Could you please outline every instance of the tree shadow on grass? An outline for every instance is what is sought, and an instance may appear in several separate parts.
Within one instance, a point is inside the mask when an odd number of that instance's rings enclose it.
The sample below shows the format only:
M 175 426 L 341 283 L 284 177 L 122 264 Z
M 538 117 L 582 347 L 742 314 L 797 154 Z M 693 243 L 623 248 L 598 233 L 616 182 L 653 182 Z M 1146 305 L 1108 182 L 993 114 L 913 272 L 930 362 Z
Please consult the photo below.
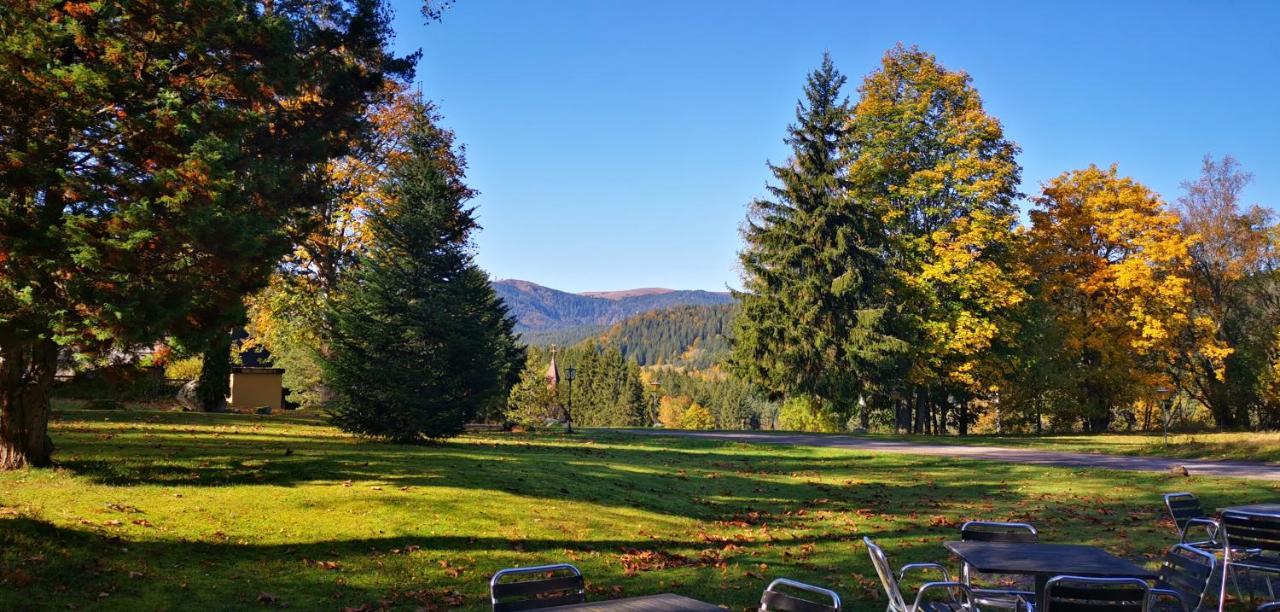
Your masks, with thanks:
M 159 609 L 235 609 L 286 606 L 302 609 L 336 609 L 369 605 L 373 608 L 485 609 L 488 577 L 503 567 L 572 561 L 586 569 L 592 600 L 675 591 L 718 602 L 724 597 L 704 584 L 727 568 L 720 551 L 729 550 L 753 566 L 758 559 L 750 554 L 774 548 L 773 542 L 743 543 L 732 548 L 673 539 L 616 539 L 568 540 L 533 538 L 514 541 L 505 538 L 452 535 L 385 537 L 269 545 L 123 538 L 99 527 L 69 528 L 25 517 L 0 519 L 0 609 L 28 609 L 33 600 L 48 608 Z M 653 566 L 631 573 L 618 566 L 617 558 L 653 551 Z M 843 537 L 826 536 L 797 539 L 787 546 L 824 546 L 843 541 Z
M 99 607 L 134 609 L 253 607 L 263 592 L 297 608 L 329 608 L 387 600 L 411 608 L 463 594 L 465 607 L 484 608 L 485 579 L 500 567 L 567 561 L 580 564 L 600 589 L 593 598 L 673 591 L 733 606 L 751 605 L 767 578 L 781 575 L 836 587 L 864 610 L 884 606 L 869 603 L 877 584 L 859 537 L 872 534 L 889 552 L 894 563 L 949 560 L 940 542 L 954 538 L 963 519 L 1025 520 L 1039 525 L 1045 541 L 1096 544 L 1131 558 L 1160 554 L 1174 536 L 1159 520 L 1161 487 L 1196 489 L 1209 507 L 1275 495 L 1263 484 L 1060 470 L 943 458 L 747 446 L 728 442 L 680 442 L 607 437 L 477 436 L 436 446 L 410 447 L 293 432 L 283 440 L 272 431 L 211 436 L 207 427 L 177 434 L 147 430 L 114 415 L 109 440 L 96 431 L 55 430 L 64 467 L 83 479 L 126 489 L 133 486 L 218 487 L 250 485 L 359 487 L 361 495 L 307 494 L 304 507 L 402 505 L 408 510 L 449 514 L 492 511 L 503 520 L 524 522 L 536 536 L 509 539 L 489 526 L 437 534 L 411 526 L 403 536 L 264 545 L 218 541 L 188 542 L 146 538 L 152 531 L 127 528 L 126 540 L 99 524 L 61 526 L 27 518 L 0 521 L 0 608 L 21 607 L 23 593 L 38 592 L 80 607 L 107 592 Z M 563 501 L 590 504 L 561 511 L 561 520 L 575 521 L 574 512 L 613 514 L 593 536 L 554 538 L 531 523 L 538 509 Z M 627 574 L 622 557 L 653 553 L 658 567 Z M 485 492 L 474 509 L 449 503 L 456 488 Z M 1048 477 L 1062 479 L 1051 494 L 1035 493 L 1023 484 Z M 1133 491 L 1124 501 L 1099 497 L 1098 483 Z M 25 568 L 39 584 L 12 590 L 14 570 Z M 199 420 L 232 425 L 242 418 Z M 510 514 L 510 508 L 530 508 L 530 515 Z M 367 490 L 374 483 L 386 489 L 375 494 Z
M 102 526 L 66 527 L 25 517 L 0 518 L 0 609 L 27 609 L 37 600 L 40 607 L 122 609 L 238 609 L 284 605 L 299 609 L 331 609 L 369 605 L 375 608 L 486 609 L 487 578 L 502 567 L 571 561 L 585 570 L 594 600 L 671 591 L 736 608 L 752 605 L 769 578 L 783 576 L 835 587 L 848 601 L 847 610 L 876 610 L 883 607 L 873 569 L 859 538 L 869 534 L 888 550 L 893 566 L 920 561 L 939 561 L 955 569 L 959 561 L 949 558 L 940 542 L 957 537 L 955 527 L 932 525 L 924 518 L 895 531 L 831 530 L 776 539 L 762 535 L 730 541 L 675 538 L 524 538 L 516 541 L 494 535 L 424 534 L 273 544 L 170 540 L 132 533 L 121 536 Z M 1068 541 L 1101 545 L 1127 558 L 1152 564 L 1168 542 L 1146 536 L 1135 551 L 1117 542 L 1117 530 L 1097 528 Z M 636 554 L 653 554 L 654 565 L 632 572 L 621 559 Z M 1100 507 L 1115 516 L 1126 504 L 1108 504 Z
M 132 428 L 116 415 L 110 440 L 98 440 L 91 434 L 64 432 L 72 441 L 58 459 L 61 466 L 96 483 L 122 487 L 148 485 L 201 487 L 331 485 L 372 482 L 396 488 L 461 487 L 545 500 L 563 500 L 639 509 L 657 514 L 705 520 L 723 520 L 757 511 L 780 516 L 790 511 L 798 523 L 806 507 L 818 499 L 834 510 L 855 511 L 860 504 L 883 505 L 887 496 L 908 501 L 941 498 L 972 502 L 1000 492 L 1007 468 L 996 467 L 949 483 L 945 477 L 897 484 L 890 490 L 865 485 L 855 477 L 860 470 L 885 471 L 873 456 L 856 453 L 815 457 L 803 451 L 744 456 L 733 443 L 695 442 L 676 448 L 657 440 L 607 439 L 603 445 L 581 437 L 509 436 L 473 439 L 430 446 L 404 446 L 333 436 L 299 436 L 281 440 L 271 431 L 214 436 L 201 429 L 193 433 Z M 924 460 L 917 463 L 922 471 L 957 468 L 946 461 Z M 895 504 L 892 512 L 907 512 L 911 504 Z

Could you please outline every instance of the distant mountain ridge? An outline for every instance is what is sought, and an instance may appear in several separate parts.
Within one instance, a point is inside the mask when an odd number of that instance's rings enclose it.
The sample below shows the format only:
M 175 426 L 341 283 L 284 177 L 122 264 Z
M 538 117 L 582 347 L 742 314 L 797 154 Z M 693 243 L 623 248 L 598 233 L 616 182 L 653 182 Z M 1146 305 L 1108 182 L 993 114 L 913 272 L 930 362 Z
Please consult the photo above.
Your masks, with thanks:
M 663 288 L 638 288 L 636 289 L 616 291 L 584 292 L 578 294 L 590 297 L 595 297 L 616 300 L 632 297 L 651 295 L 659 295 L 673 293 L 675 290 Z
M 676 306 L 729 304 L 735 301 L 728 292 L 650 288 L 596 292 L 581 294 L 565 292 L 518 279 L 505 279 L 492 282 L 494 289 L 504 301 L 517 321 L 516 329 L 529 344 L 570 344 L 597 333 L 607 327 L 639 314 Z

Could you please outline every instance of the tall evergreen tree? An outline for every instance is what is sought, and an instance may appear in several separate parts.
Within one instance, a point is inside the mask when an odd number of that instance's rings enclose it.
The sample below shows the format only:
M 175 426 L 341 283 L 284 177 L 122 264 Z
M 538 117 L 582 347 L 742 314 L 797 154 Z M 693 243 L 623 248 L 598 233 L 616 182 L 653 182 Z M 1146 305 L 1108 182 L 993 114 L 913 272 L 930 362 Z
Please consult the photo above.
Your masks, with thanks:
M 328 316 L 329 356 L 324 362 L 325 379 L 335 396 L 331 410 L 332 421 L 345 431 L 404 442 L 441 439 L 461 433 L 465 422 L 505 399 L 510 389 L 511 369 L 521 365 L 513 334 L 514 322 L 473 259 L 469 236 L 478 227 L 473 210 L 465 204 L 475 193 L 463 183 L 464 159 L 453 147 L 452 134 L 438 127 L 429 105 L 420 105 L 412 114 L 406 156 L 393 162 L 387 192 L 391 197 L 384 210 L 369 219 L 374 238 L 361 266 L 343 281 L 342 296 L 333 303 Z
M 851 198 L 846 187 L 847 161 L 841 153 L 851 110 L 839 91 L 846 81 L 826 54 L 819 68 L 810 74 L 785 142 L 792 147 L 793 155 L 786 165 L 769 165 L 778 184 L 768 188 L 773 197 L 752 202 L 743 233 L 747 247 L 740 253 L 744 290 L 735 294 L 742 306 L 735 323 L 732 367 L 771 395 L 808 394 L 832 403 L 844 411 L 850 410 L 865 382 L 871 380 L 900 343 L 886 333 L 885 268 L 881 214 L 862 201 Z

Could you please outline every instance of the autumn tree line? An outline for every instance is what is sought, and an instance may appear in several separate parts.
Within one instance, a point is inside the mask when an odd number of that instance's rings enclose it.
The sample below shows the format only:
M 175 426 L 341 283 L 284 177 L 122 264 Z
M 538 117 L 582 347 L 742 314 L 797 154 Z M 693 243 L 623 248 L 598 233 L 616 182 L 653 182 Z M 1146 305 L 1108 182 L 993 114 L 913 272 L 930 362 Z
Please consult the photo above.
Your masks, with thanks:
M 845 97 L 846 80 L 828 58 L 809 76 L 786 139 L 793 152 L 787 162 L 773 166 L 769 197 L 752 202 L 742 233 L 746 245 L 739 257 L 745 274 L 729 367 L 794 414 L 808 414 L 813 422 L 868 427 L 882 421 L 902 432 L 963 434 L 981 418 L 1025 431 L 1153 428 L 1165 410 L 1203 410 L 1220 429 L 1280 427 L 1280 290 L 1275 223 L 1268 211 L 1240 200 L 1250 177 L 1231 156 L 1204 158 L 1201 176 L 1190 178 L 1173 204 L 1112 164 L 1070 169 L 1047 181 L 1033 194 L 1020 193 L 1019 148 L 986 110 L 968 74 L 946 68 L 932 55 L 913 47 L 897 46 L 860 85 L 852 101 Z M 1029 203 L 1028 222 L 1019 222 L 1019 202 Z
M 938 434 L 983 431 L 1091 431 L 1157 429 L 1166 422 L 1227 429 L 1280 427 L 1280 279 L 1272 213 L 1240 199 L 1251 177 L 1233 157 L 1208 157 L 1172 204 L 1113 165 L 1066 170 L 1031 194 L 1020 193 L 1019 147 L 1004 136 L 1000 122 L 986 112 L 968 74 L 948 69 L 920 49 L 900 46 L 887 52 L 880 68 L 865 78 L 852 101 L 845 96 L 846 82 L 829 57 L 809 76 L 786 140 L 793 154 L 776 166 L 768 197 L 751 203 L 743 231 L 743 290 L 736 293 L 738 305 L 712 313 L 689 307 L 639 316 L 565 353 L 562 364 L 586 355 L 610 362 L 622 373 L 627 358 L 647 361 L 638 378 L 627 373 L 621 396 L 574 403 L 580 419 L 599 425 L 698 428 L 775 428 L 831 431 L 869 429 Z M 557 415 L 566 398 L 546 386 L 547 353 L 533 351 L 507 415 L 529 423 Z M 647 385 L 650 406 L 642 411 L 639 391 Z M 627 402 L 627 410 L 597 411 L 597 407 Z

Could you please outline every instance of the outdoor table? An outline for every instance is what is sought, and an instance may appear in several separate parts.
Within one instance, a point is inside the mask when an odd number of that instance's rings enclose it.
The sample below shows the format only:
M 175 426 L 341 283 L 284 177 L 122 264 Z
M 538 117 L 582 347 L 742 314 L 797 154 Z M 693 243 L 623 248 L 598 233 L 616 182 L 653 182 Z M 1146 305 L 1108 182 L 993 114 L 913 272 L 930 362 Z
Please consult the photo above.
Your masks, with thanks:
M 1235 512 L 1249 514 L 1280 515 L 1280 503 L 1258 503 L 1254 504 L 1218 508 L 1219 513 L 1228 512 Z
M 650 595 L 554 607 L 548 609 L 557 611 L 566 610 L 600 612 L 676 612 L 680 611 L 697 612 L 721 612 L 721 608 L 711 604 L 675 594 L 666 593 L 664 594 Z
M 1026 575 L 1034 576 L 1036 604 L 1043 602 L 1045 587 L 1050 578 L 1060 575 L 1069 575 L 1087 577 L 1133 577 L 1150 580 L 1157 578 L 1154 572 L 1132 562 L 1117 557 L 1098 547 L 1079 545 L 969 541 L 949 541 L 944 544 L 947 549 L 960 558 L 975 570 L 984 573 Z

